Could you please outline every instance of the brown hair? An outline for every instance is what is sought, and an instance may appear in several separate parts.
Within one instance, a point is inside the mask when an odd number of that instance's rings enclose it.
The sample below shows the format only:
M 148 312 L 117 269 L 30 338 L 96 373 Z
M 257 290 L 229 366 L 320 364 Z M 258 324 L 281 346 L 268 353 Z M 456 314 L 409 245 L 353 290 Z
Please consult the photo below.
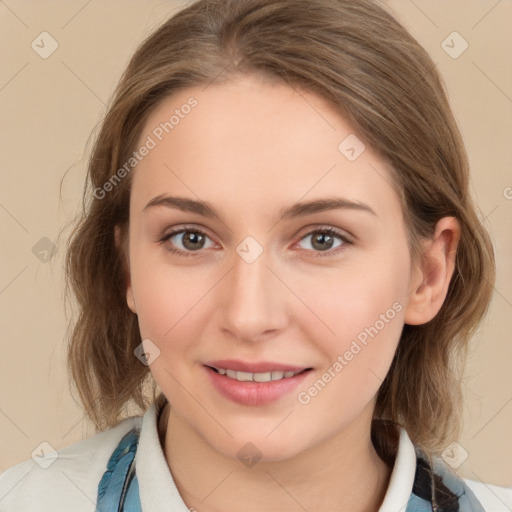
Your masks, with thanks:
M 438 454 L 451 442 L 458 439 L 462 426 L 462 377 L 469 341 L 489 305 L 495 277 L 494 255 L 490 238 L 478 218 L 469 190 L 469 164 L 463 141 L 448 102 L 443 82 L 427 52 L 385 8 L 370 0 L 198 0 L 174 15 L 141 44 L 129 63 L 114 94 L 94 146 L 88 168 L 89 188 L 84 191 L 83 211 L 72 234 L 66 258 L 66 280 L 78 302 L 79 315 L 71 333 L 68 357 L 70 371 L 86 413 L 99 430 L 116 425 L 122 418 L 123 408 L 131 401 L 144 411 L 155 396 L 156 386 L 148 369 L 133 354 L 141 340 L 137 318 L 126 305 L 126 287 L 123 266 L 126 250 L 131 174 L 118 182 L 101 200 L 93 196 L 131 156 L 146 119 L 164 97 L 186 87 L 227 81 L 241 74 L 252 74 L 315 93 L 329 101 L 335 109 L 351 123 L 360 138 L 388 163 L 401 198 L 413 262 L 421 259 L 420 239 L 432 237 L 438 219 L 454 215 L 462 226 L 454 272 L 444 304 L 434 319 L 423 325 L 405 325 L 389 372 L 379 390 L 374 417 L 391 420 L 405 427 L 412 441 L 428 455 Z M 124 227 L 121 250 L 115 250 L 114 225 Z M 153 395 L 148 400 L 144 385 L 151 384 Z

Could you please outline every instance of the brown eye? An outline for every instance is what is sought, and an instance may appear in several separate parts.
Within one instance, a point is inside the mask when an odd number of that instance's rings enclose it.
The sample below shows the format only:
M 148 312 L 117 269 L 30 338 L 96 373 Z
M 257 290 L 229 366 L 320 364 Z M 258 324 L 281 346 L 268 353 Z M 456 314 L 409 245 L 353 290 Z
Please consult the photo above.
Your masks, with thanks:
M 165 235 L 160 241 L 163 245 L 165 250 L 183 256 L 190 256 L 194 253 L 206 248 L 205 243 L 209 238 L 204 232 L 196 228 L 181 228 Z
M 325 256 L 337 254 L 343 250 L 346 245 L 350 245 L 352 242 L 344 235 L 333 228 L 322 228 L 311 231 L 304 236 L 301 240 L 311 237 L 310 248 L 306 249 L 321 253 L 326 253 Z M 338 245 L 334 245 L 337 239 L 340 243 Z M 324 256 L 324 254 L 317 254 L 314 256 Z

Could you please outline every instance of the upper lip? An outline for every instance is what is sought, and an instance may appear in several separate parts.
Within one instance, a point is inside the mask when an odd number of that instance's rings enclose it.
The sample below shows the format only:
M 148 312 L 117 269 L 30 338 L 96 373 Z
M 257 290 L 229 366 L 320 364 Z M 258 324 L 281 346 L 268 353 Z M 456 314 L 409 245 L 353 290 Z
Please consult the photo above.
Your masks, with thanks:
M 217 360 L 204 363 L 207 366 L 214 367 L 218 369 L 222 369 L 254 373 L 264 373 L 274 371 L 287 371 L 300 372 L 311 367 L 298 366 L 276 362 L 246 362 L 238 360 L 227 359 L 225 360 Z

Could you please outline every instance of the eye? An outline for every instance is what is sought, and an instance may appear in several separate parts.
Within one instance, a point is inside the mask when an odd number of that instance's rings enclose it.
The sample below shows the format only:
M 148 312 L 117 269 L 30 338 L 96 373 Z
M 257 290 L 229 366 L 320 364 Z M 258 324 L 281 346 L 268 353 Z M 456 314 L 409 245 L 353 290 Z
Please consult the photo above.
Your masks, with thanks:
M 304 236 L 301 240 L 304 240 L 311 236 L 311 240 L 310 244 L 315 252 L 318 252 L 313 256 L 330 256 L 335 255 L 344 250 L 346 245 L 352 245 L 353 242 L 346 236 L 335 229 L 331 227 L 327 228 L 321 228 L 311 231 Z M 333 249 L 333 244 L 336 239 L 341 242 Z
M 161 243 L 166 251 L 181 256 L 195 256 L 194 252 L 198 252 L 209 247 L 205 247 L 205 240 L 209 238 L 207 234 L 198 228 L 181 228 L 168 233 L 158 241 Z M 176 248 L 176 245 L 181 245 L 181 247 Z
M 183 257 L 194 256 L 202 250 L 211 247 L 214 243 L 208 247 L 204 241 L 212 239 L 201 229 L 189 227 L 182 227 L 165 234 L 159 241 L 166 251 Z M 344 250 L 346 245 L 351 245 L 354 243 L 347 236 L 338 231 L 335 228 L 329 227 L 327 228 L 318 228 L 309 232 L 300 239 L 304 240 L 311 236 L 310 248 L 305 248 L 316 252 L 315 256 L 332 256 L 337 254 Z M 335 240 L 341 242 L 333 248 Z

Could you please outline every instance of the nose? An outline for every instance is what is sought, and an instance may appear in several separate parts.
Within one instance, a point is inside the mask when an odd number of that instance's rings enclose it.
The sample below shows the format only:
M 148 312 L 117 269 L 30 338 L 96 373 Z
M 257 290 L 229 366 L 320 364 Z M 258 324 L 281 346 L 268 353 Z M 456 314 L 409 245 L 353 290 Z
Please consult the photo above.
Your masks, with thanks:
M 274 336 L 285 328 L 289 319 L 287 294 L 290 294 L 278 276 L 265 250 L 253 261 L 235 252 L 233 256 L 233 264 L 230 270 L 218 287 L 218 300 L 219 308 L 217 312 L 217 317 L 221 330 L 231 338 L 246 342 L 258 342 L 266 339 L 270 336 Z

